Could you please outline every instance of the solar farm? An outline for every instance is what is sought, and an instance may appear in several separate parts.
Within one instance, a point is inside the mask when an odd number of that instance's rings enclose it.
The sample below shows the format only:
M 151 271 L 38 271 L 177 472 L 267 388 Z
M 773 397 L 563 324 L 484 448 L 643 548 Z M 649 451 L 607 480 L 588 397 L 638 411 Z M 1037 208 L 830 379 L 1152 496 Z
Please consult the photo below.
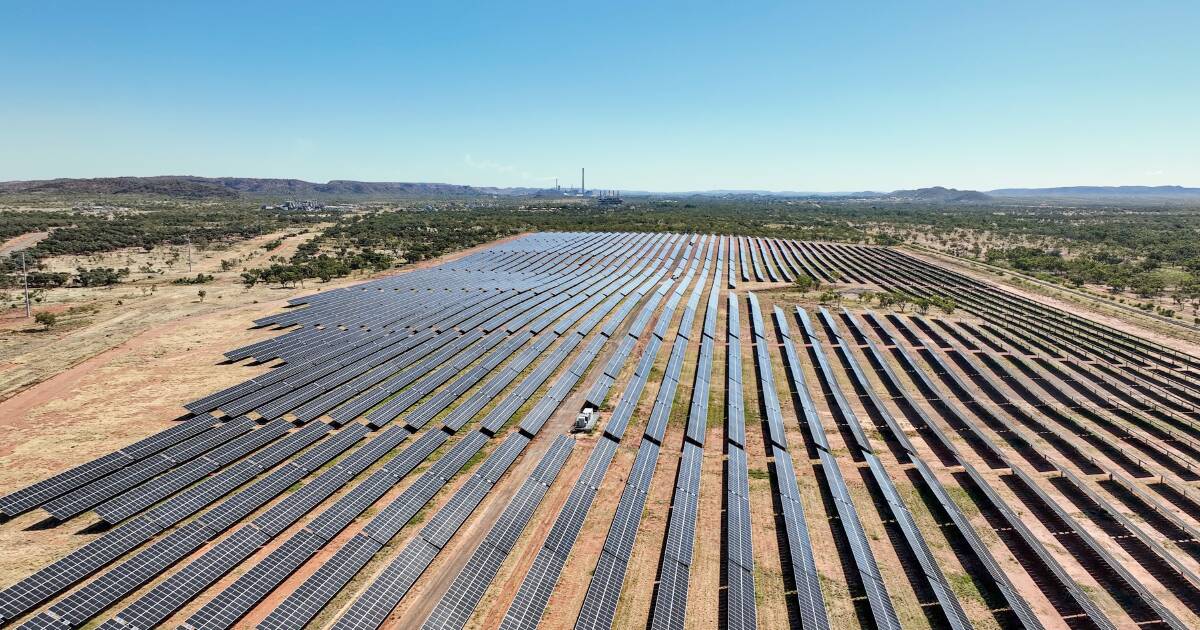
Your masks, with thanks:
M 172 427 L 89 462 L 63 462 L 63 471 L 0 498 L 1 527 L 76 530 L 84 543 L 0 590 L 0 621 L 11 628 L 357 629 L 710 628 L 1197 628 L 1200 617 L 1200 358 L 895 248 L 705 234 L 544 232 L 530 234 L 433 266 L 300 298 L 279 312 L 253 322 L 259 341 L 224 353 L 230 372 L 260 365 L 253 378 L 214 393 L 201 382 Z M 793 288 L 802 276 L 827 286 L 955 300 L 953 313 L 877 310 L 858 302 L 819 305 Z M 582 411 L 596 410 L 595 428 L 573 431 Z

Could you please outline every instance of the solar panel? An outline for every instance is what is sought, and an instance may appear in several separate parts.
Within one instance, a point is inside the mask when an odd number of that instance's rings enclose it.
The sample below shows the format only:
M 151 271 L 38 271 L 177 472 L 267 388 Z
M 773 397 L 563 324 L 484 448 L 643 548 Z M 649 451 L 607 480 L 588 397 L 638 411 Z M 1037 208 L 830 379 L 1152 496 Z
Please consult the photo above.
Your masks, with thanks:
M 320 546 L 321 540 L 303 529 L 289 538 L 265 558 L 241 576 L 229 587 L 219 592 L 216 596 L 187 619 L 186 624 L 197 630 L 225 629 L 232 626 L 255 605 L 308 559 Z
M 130 626 L 144 628 L 154 627 L 170 616 L 198 593 L 226 573 L 260 547 L 268 538 L 266 534 L 252 527 L 243 527 L 217 543 L 199 558 L 189 563 L 145 594 L 119 613 L 114 619 L 120 621 L 122 627 Z
M 372 538 L 359 534 L 348 541 L 308 579 L 271 612 L 257 627 L 266 629 L 287 629 L 304 627 L 354 575 L 382 546 Z
M 0 592 L 0 614 L 5 618 L 13 618 L 24 613 L 118 558 L 125 553 L 143 543 L 162 530 L 161 526 L 151 520 L 139 517 L 119 526 L 64 557 Z
M 382 625 L 387 616 L 400 600 L 409 590 L 440 549 L 418 538 L 410 542 L 379 576 L 354 602 L 346 612 L 332 626 L 340 630 L 363 629 L 374 629 Z
M 88 583 L 51 607 L 50 611 L 59 619 L 67 621 L 71 627 L 80 625 L 135 589 L 139 585 L 153 577 L 201 546 L 211 537 L 212 533 L 202 523 L 194 522 L 181 527 L 142 551 L 132 558 Z

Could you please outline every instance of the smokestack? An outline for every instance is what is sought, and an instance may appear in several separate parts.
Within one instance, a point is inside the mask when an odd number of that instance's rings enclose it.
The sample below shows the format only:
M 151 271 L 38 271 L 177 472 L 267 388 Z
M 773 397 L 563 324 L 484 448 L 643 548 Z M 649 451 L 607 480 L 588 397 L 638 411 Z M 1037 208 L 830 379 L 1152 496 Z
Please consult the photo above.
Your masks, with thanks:
M 585 168 L 581 168 L 581 187 L 580 191 L 581 195 L 586 193 L 585 176 Z

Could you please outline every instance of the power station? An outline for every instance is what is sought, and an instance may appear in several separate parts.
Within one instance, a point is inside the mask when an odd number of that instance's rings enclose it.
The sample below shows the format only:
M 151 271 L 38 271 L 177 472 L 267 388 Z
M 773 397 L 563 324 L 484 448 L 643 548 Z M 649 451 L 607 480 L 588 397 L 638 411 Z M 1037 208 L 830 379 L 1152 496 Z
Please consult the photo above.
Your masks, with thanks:
M 561 192 L 566 196 L 579 197 L 595 197 L 599 205 L 619 205 L 624 203 L 617 190 L 611 190 L 589 191 L 586 187 L 586 168 L 581 167 L 580 180 L 580 184 L 579 189 L 563 191 L 556 180 L 555 190 Z

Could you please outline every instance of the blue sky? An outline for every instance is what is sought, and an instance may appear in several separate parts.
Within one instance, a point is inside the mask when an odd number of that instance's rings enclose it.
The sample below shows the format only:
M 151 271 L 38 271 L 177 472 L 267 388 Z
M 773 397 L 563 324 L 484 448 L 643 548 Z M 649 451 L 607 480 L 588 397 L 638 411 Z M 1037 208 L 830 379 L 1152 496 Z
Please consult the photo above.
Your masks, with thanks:
M 942 185 L 966 188 L 1092 184 L 1200 184 L 1200 2 L 992 2 L 988 1 L 828 2 L 258 2 L 9 2 L 0 21 L 0 180 L 166 174 L 444 182 L 508 186 L 573 185 L 586 165 L 589 186 L 672 191 L 722 188 L 837 191 Z

